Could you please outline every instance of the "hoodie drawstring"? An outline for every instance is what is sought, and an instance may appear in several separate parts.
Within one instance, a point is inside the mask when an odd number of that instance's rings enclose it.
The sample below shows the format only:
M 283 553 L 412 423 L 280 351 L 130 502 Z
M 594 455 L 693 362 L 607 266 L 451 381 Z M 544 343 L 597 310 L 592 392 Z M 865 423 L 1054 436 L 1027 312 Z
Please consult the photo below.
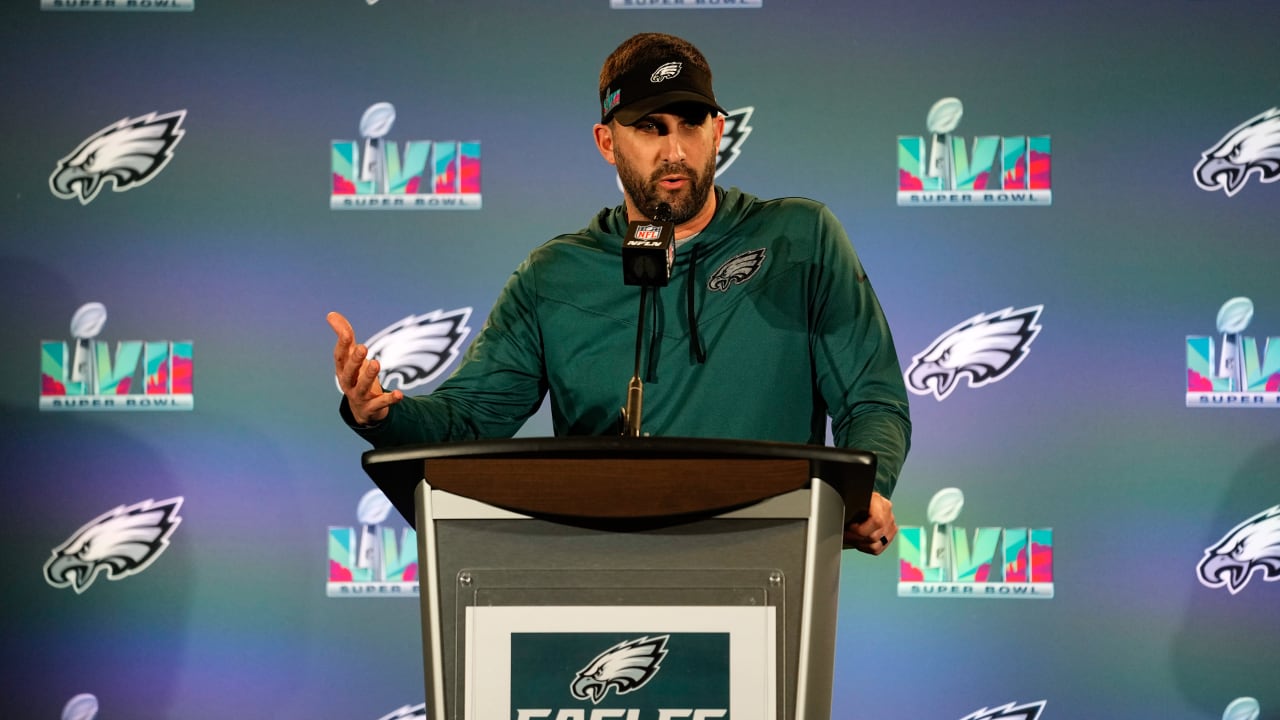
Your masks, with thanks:
M 691 353 L 698 364 L 705 364 L 706 354 L 699 339 L 695 308 L 695 287 L 697 283 L 696 274 L 697 244 L 690 244 L 690 263 L 687 284 L 687 312 L 690 336 Z
M 657 363 L 660 353 L 654 351 L 659 347 L 662 331 L 662 318 L 661 299 L 659 288 L 655 287 L 650 295 L 649 316 L 648 361 L 645 367 L 645 382 L 655 382 L 657 370 Z

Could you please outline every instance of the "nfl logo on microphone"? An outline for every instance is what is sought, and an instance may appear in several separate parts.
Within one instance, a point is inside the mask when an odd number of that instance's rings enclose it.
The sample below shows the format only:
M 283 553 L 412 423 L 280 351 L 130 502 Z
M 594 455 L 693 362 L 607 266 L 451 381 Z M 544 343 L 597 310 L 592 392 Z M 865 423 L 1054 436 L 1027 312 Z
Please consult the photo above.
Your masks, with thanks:
M 635 235 L 636 239 L 650 241 L 659 239 L 661 235 L 662 226 L 652 225 L 645 225 L 637 228 Z

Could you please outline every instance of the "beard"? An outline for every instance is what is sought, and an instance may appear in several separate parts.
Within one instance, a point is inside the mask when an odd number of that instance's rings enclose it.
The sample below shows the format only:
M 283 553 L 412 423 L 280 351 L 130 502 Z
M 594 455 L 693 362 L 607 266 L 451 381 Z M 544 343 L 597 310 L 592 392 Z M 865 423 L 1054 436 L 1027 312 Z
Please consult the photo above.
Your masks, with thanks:
M 711 154 L 701 172 L 683 163 L 665 163 L 657 168 L 646 180 L 624 155 L 615 148 L 614 157 L 617 172 L 624 190 L 638 210 L 651 218 L 659 203 L 667 203 L 671 209 L 670 221 L 678 225 L 694 217 L 705 205 L 713 184 L 716 156 Z M 688 177 L 690 181 L 687 190 L 674 192 L 663 190 L 659 185 L 661 177 L 676 174 Z

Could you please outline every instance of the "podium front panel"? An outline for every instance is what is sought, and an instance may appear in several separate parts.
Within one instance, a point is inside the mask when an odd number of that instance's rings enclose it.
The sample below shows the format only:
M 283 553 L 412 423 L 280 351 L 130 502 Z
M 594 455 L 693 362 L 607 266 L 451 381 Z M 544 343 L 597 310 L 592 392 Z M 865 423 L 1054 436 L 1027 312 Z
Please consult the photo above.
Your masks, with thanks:
M 456 578 L 458 644 L 455 659 L 454 697 L 459 699 L 463 718 L 557 718 L 579 713 L 584 717 L 659 717 L 672 707 L 688 710 L 688 717 L 727 718 L 742 720 L 773 720 L 777 715 L 782 637 L 778 620 L 785 594 L 783 573 L 778 570 L 620 570 L 598 571 L 463 569 Z
M 768 622 L 773 658 L 769 680 L 754 680 L 773 688 L 771 708 L 759 708 L 761 720 L 785 717 L 782 708 L 794 695 L 798 639 L 784 628 L 799 627 L 806 524 L 804 520 L 715 518 L 657 530 L 620 533 L 572 527 L 531 518 L 497 519 L 436 520 L 435 527 L 440 595 L 439 614 L 447 717 L 456 720 L 497 720 L 489 716 L 466 716 L 466 630 L 469 611 L 473 621 L 486 615 L 477 608 L 529 608 L 527 615 L 542 617 L 546 631 L 568 634 L 568 628 L 557 626 L 565 608 L 578 607 L 583 618 L 590 611 L 601 639 L 613 632 L 628 634 L 617 618 L 636 612 L 635 633 L 654 635 L 664 626 L 675 627 L 671 608 L 702 609 L 720 608 L 726 618 L 737 607 L 744 612 L 737 623 L 708 629 L 728 639 L 735 627 L 742 637 L 741 623 Z M 583 658 L 561 685 L 568 689 L 572 676 L 595 656 Z M 685 624 L 677 635 L 684 640 L 698 633 Z
M 791 718 L 797 691 L 797 668 L 803 666 L 800 633 L 805 595 L 806 543 L 810 541 L 811 491 L 799 490 L 736 512 L 658 529 L 624 532 L 580 527 L 529 517 L 435 489 L 422 482 L 418 492 L 421 531 L 419 537 L 424 573 L 423 623 L 427 670 L 428 704 L 449 720 L 467 720 L 467 620 L 529 616 L 549 627 L 574 614 L 580 619 L 605 607 L 614 618 L 618 607 L 643 609 L 647 621 L 636 637 L 655 634 L 659 624 L 675 627 L 681 640 L 690 639 L 691 628 L 672 619 L 701 613 L 724 620 L 710 633 L 725 637 L 736 632 L 735 643 L 768 636 L 771 681 L 753 680 L 752 685 L 768 686 L 772 699 L 765 708 L 754 698 L 748 702 L 764 718 Z M 518 708 L 504 708 L 502 712 L 474 716 L 486 720 L 518 717 Z M 834 624 L 834 602 L 818 622 Z M 612 622 L 596 615 L 597 628 Z M 588 701 L 584 716 L 590 716 L 595 704 Z M 754 634 L 743 628 L 766 626 Z M 507 666 L 484 671 L 508 672 Z M 711 708 L 702 717 L 717 717 Z M 751 653 L 756 663 L 763 653 Z
M 523 462 L 545 471 L 579 458 L 670 453 L 683 480 L 636 507 L 635 488 L 646 487 L 650 473 L 639 473 L 627 463 L 604 463 L 618 475 L 578 484 L 576 504 L 544 501 L 538 489 L 564 496 L 566 479 L 584 475 L 570 462 L 565 475 L 543 471 L 534 482 L 505 461 L 494 476 L 489 447 L 416 450 L 366 460 L 372 475 L 404 513 L 404 484 L 396 484 L 425 453 L 430 456 L 412 494 L 411 514 L 418 529 L 425 684 L 429 716 L 443 720 L 556 720 L 596 718 L 712 720 L 730 716 L 747 720 L 826 720 L 830 715 L 842 530 L 871 481 L 875 456 L 804 447 L 691 441 L 620 448 L 563 447 L 558 439 L 550 456 L 515 447 Z M 433 468 L 452 455 L 467 457 L 483 487 L 443 473 L 448 489 L 432 487 Z M 681 680 L 688 687 L 705 685 L 720 694 L 692 693 L 669 700 L 656 687 Z M 745 473 L 764 485 L 740 496 L 722 496 L 725 488 L 744 481 Z M 735 457 L 806 458 L 806 463 L 722 463 Z M 697 501 L 669 504 L 663 494 L 687 500 L 681 490 L 698 495 Z M 710 455 L 691 465 L 679 459 Z M 795 478 L 807 466 L 814 474 Z

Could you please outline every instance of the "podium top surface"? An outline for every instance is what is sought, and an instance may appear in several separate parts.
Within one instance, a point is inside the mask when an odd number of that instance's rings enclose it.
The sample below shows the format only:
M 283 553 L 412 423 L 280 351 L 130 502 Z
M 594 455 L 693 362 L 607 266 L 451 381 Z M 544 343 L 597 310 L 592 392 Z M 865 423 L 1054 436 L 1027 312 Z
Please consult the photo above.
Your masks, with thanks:
M 806 485 L 814 477 L 834 486 L 845 500 L 847 518 L 866 510 L 874 480 L 876 461 L 874 453 L 832 447 L 760 441 L 703 438 L 570 436 L 547 438 L 523 438 L 405 446 L 366 451 L 361 466 L 399 512 L 413 525 L 415 488 L 426 475 L 433 487 L 536 516 L 627 518 L 723 511 Z

